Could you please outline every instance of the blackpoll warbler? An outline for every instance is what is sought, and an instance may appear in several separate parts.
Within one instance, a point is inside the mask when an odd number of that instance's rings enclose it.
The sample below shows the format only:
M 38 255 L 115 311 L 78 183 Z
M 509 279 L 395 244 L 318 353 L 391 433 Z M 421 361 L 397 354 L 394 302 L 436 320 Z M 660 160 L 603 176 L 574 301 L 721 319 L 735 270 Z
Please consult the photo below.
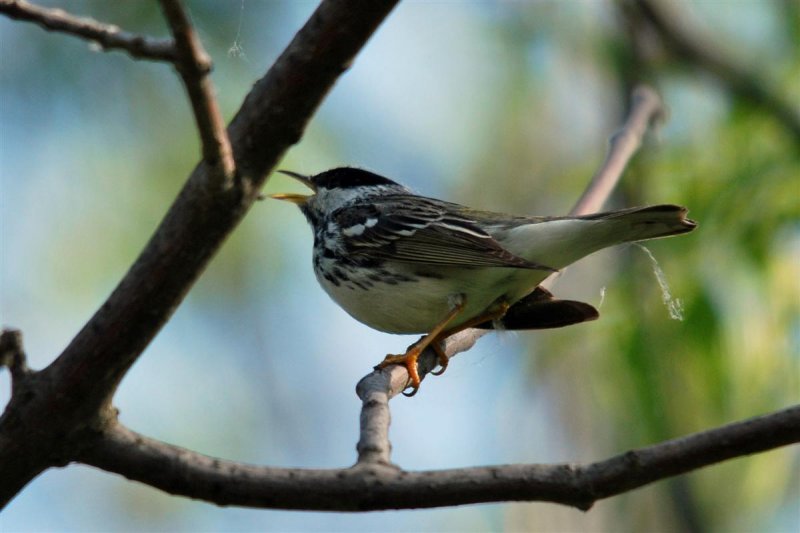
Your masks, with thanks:
M 598 318 L 596 310 L 586 303 L 556 300 L 538 285 L 552 273 L 597 250 L 617 244 L 666 237 L 692 231 L 697 224 L 686 218 L 687 208 L 674 205 L 656 205 L 574 217 L 544 217 L 518 216 L 479 210 L 418 195 L 389 179 L 358 168 L 335 168 L 310 177 L 282 170 L 314 191 L 314 195 L 276 194 L 271 197 L 296 203 L 311 224 L 314 234 L 313 265 L 318 281 L 331 298 L 353 317 L 376 330 L 401 334 L 426 333 L 403 355 L 388 355 L 378 367 L 398 363 L 406 365 L 414 393 L 420 383 L 416 360 L 428 345 L 438 353 L 442 373 L 448 361 L 439 344 L 444 338 L 469 327 L 490 328 L 496 322 L 507 329 L 530 329 L 561 326 Z

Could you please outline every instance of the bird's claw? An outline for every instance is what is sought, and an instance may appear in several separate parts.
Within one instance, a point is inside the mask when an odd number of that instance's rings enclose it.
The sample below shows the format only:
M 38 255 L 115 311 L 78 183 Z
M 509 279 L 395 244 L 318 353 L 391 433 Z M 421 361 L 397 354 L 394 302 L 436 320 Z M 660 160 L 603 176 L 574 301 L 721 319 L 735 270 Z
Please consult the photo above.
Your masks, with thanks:
M 449 357 L 445 353 L 441 346 L 438 342 L 431 343 L 431 348 L 436 352 L 438 360 L 439 369 L 434 371 L 429 372 L 433 375 L 438 376 L 443 374 L 446 370 L 448 366 L 449 362 Z
M 403 395 L 407 397 L 412 397 L 416 395 L 419 390 L 419 386 L 415 386 L 412 384 L 408 384 L 404 390 L 402 392 Z M 411 391 L 410 392 L 406 392 L 410 387 Z
M 423 378 L 419 376 L 418 360 L 423 350 L 416 346 L 412 346 L 405 354 L 401 355 L 388 354 L 381 363 L 375 366 L 376 370 L 382 369 L 393 364 L 400 364 L 406 367 L 409 377 L 407 384 L 402 394 L 408 397 L 414 396 L 418 391 Z M 434 350 L 437 355 L 439 369 L 429 372 L 433 375 L 438 376 L 444 373 L 448 366 L 449 359 L 438 342 L 433 342 L 428 346 Z M 412 389 L 410 393 L 404 392 L 410 388 Z
M 388 354 L 381 363 L 374 368 L 378 369 L 382 369 L 392 364 L 400 364 L 406 367 L 409 377 L 409 383 L 404 390 L 412 386 L 413 392 L 409 394 L 402 393 L 407 396 L 413 396 L 418 391 L 421 381 L 418 370 L 418 359 L 420 355 L 420 350 L 413 347 L 402 355 L 398 355 Z

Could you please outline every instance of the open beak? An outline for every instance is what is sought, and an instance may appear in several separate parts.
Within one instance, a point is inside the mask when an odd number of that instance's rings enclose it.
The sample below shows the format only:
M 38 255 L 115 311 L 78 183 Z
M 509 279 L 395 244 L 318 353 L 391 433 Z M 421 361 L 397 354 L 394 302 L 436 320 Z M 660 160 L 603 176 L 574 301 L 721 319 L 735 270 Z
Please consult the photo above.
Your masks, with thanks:
M 275 199 L 287 201 L 299 205 L 305 204 L 312 195 L 306 195 L 295 193 L 279 193 L 275 194 L 271 194 L 270 197 Z M 282 170 L 278 170 L 277 172 L 287 175 L 299 181 L 311 189 L 311 190 L 316 192 L 316 187 L 310 179 L 310 178 L 301 174 L 290 171 Z

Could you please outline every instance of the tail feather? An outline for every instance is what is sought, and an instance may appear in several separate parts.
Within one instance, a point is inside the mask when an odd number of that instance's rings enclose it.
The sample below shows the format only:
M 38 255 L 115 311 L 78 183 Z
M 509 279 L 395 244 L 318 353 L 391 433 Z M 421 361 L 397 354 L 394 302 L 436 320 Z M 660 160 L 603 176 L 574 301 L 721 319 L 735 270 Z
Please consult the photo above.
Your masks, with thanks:
M 661 238 L 689 232 L 694 230 L 698 226 L 696 222 L 686 217 L 688 211 L 687 207 L 669 204 L 637 207 L 576 217 L 583 220 L 621 220 L 628 229 L 625 234 L 629 237 L 619 243 Z
M 513 229 L 502 237 L 502 243 L 508 250 L 528 260 L 560 269 L 583 257 L 601 249 L 618 244 L 662 238 L 690 232 L 698 225 L 687 217 L 687 209 L 681 206 L 664 204 L 644 207 L 637 207 L 576 217 L 559 217 L 536 221 Z

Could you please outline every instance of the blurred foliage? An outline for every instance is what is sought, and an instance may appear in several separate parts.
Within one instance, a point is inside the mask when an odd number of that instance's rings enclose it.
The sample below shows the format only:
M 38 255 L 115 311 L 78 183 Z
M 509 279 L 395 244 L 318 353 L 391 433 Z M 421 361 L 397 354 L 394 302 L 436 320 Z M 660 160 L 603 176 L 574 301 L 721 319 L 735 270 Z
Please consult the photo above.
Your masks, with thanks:
M 596 424 L 595 435 L 610 435 L 609 442 L 580 440 L 587 459 L 672 438 L 797 403 L 800 391 L 800 158 L 795 139 L 755 103 L 731 98 L 725 86 L 683 77 L 673 62 L 668 69 L 645 64 L 651 82 L 674 91 L 707 91 L 727 108 L 711 123 L 703 124 L 701 131 L 661 139 L 659 145 L 645 145 L 620 189 L 629 205 L 666 201 L 686 204 L 701 227 L 688 237 L 648 245 L 666 273 L 674 296 L 683 300 L 684 320 L 670 321 L 649 260 L 634 247 L 624 249 L 620 266 L 607 291 L 599 322 L 583 326 L 585 338 L 574 331 L 550 332 L 533 347 L 532 371 L 540 380 L 563 380 L 569 372 L 569 382 L 589 389 L 578 395 L 573 387 L 564 386 L 560 403 L 564 420 Z M 625 495 L 616 502 L 619 511 L 598 529 L 751 530 L 767 526 L 781 530 L 800 516 L 798 505 L 798 456 L 796 451 L 783 450 L 707 469 L 644 490 L 662 492 L 661 498 L 648 502 L 639 494 Z M 798 111 L 797 77 L 784 74 L 797 69 L 796 28 L 782 28 L 787 34 L 774 37 L 793 44 L 782 50 L 786 61 L 769 65 L 785 83 L 769 89 L 793 96 L 794 111 Z M 609 71 L 635 77 L 629 66 L 631 42 L 615 41 L 625 54 L 594 55 L 593 63 L 610 59 Z M 597 36 L 596 51 L 620 36 Z M 572 432 L 586 433 L 585 427 L 573 427 Z M 571 357 L 572 363 L 556 360 Z M 503 152 L 492 156 L 503 160 Z
M 604 286 L 600 321 L 560 330 L 522 335 L 527 386 L 546 400 L 514 397 L 498 412 L 513 417 L 543 410 L 540 433 L 560 461 L 588 461 L 785 407 L 800 399 L 800 157 L 797 139 L 754 102 L 733 97 L 723 82 L 657 47 L 644 50 L 619 4 L 566 2 L 401 4 L 333 92 L 284 168 L 311 172 L 339 164 L 363 165 L 412 184 L 421 192 L 490 209 L 557 215 L 567 212 L 602 159 L 608 136 L 622 120 L 631 84 L 645 79 L 660 89 L 672 116 L 636 157 L 610 206 L 669 202 L 687 205 L 701 227 L 689 236 L 648 244 L 684 307 L 684 321 L 670 320 L 647 254 L 633 246 L 602 253 L 571 268 L 553 291 L 599 305 Z M 167 66 L 132 61 L 122 53 L 91 54 L 85 42 L 0 19 L 3 55 L 0 71 L 3 196 L 3 321 L 24 329 L 34 366 L 46 365 L 101 302 L 137 255 L 197 160 L 200 151 L 182 86 Z M 398 339 L 379 335 L 381 353 L 362 354 L 354 364 L 332 344 L 351 352 L 353 332 L 315 285 L 310 267 L 310 236 L 297 212 L 258 204 L 228 241 L 172 321 L 126 379 L 117 401 L 135 429 L 208 453 L 271 464 L 340 465 L 351 459 L 358 410 L 349 387 Z M 399 529 L 642 531 L 646 530 L 791 530 L 800 521 L 800 460 L 796 447 L 729 462 L 603 502 L 586 515 L 544 504 L 472 507 L 393 516 Z M 310 2 L 221 2 L 211 0 L 188 3 L 201 36 L 216 62 L 214 77 L 227 118 L 314 7 Z M 800 107 L 800 47 L 797 2 L 673 3 L 712 42 L 794 107 Z M 244 513 L 171 499 L 140 486 L 90 477 L 108 508 L 123 515 L 119 529 L 383 528 L 386 514 L 361 518 L 293 514 L 296 522 L 281 522 L 289 513 Z M 424 426 L 425 396 L 460 379 L 453 368 L 440 381 L 429 380 L 418 403 L 396 402 L 394 427 L 401 427 L 406 406 L 428 436 L 394 434 L 396 454 L 415 444 L 429 457 L 439 437 L 451 455 L 488 431 L 472 421 L 493 416 L 479 392 L 462 390 L 458 407 L 477 410 L 464 425 L 475 437 L 453 437 L 443 426 L 461 412 L 451 404 L 432 427 Z M 154 2 L 74 1 L 56 5 L 137 31 L 162 36 L 167 32 Z M 55 524 L 62 512 L 73 528 L 96 529 L 108 524 L 90 512 L 82 523 L 75 518 L 80 490 L 39 479 L 27 489 L 36 495 L 9 510 L 46 508 Z M 243 46 L 245 56 L 227 56 L 234 43 Z M 320 382 L 308 383 L 308 367 L 320 373 Z M 491 368 L 515 364 L 508 353 Z M 277 177 L 270 191 L 291 186 Z

